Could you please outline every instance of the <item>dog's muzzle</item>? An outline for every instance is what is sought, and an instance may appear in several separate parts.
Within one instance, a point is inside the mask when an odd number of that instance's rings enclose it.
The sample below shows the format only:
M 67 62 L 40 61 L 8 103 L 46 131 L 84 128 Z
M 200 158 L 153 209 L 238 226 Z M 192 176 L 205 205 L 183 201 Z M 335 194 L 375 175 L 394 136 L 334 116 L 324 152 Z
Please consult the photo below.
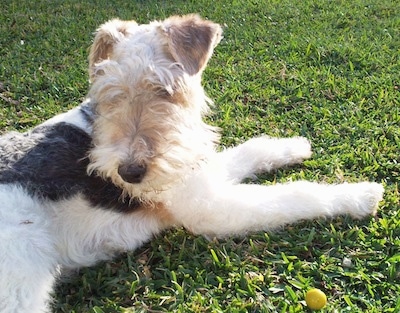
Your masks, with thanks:
M 119 166 L 118 170 L 118 174 L 120 175 L 123 180 L 129 183 L 141 183 L 146 174 L 147 170 L 147 166 L 142 164 L 138 165 L 139 164 L 126 164 L 128 165 L 123 165 Z

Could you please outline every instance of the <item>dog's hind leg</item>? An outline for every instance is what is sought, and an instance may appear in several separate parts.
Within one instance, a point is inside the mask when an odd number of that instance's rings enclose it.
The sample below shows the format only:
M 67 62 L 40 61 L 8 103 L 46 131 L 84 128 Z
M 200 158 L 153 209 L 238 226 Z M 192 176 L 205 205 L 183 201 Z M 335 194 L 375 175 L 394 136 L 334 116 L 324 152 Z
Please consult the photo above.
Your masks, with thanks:
M 23 229 L 35 228 L 32 221 L 26 220 L 13 227 L 9 225 L 5 226 L 0 223 L 2 230 L 0 234 L 0 312 L 5 313 L 36 313 L 49 312 L 48 304 L 55 277 L 57 267 L 53 259 L 54 253 L 51 246 L 39 232 L 25 231 Z
M 48 302 L 57 271 L 57 264 L 56 253 L 52 237 L 47 230 L 50 223 L 50 216 L 46 216 L 38 200 L 33 199 L 18 187 L 10 185 L 0 185 L 0 313 L 36 313 L 49 312 Z
M 227 180 L 237 184 L 245 178 L 251 177 L 256 173 L 269 172 L 282 167 L 299 163 L 311 156 L 311 146 L 308 140 L 304 137 L 282 138 L 272 138 L 265 136 L 251 139 L 235 147 L 227 149 L 217 154 L 217 163 L 226 169 Z
M 195 233 L 218 237 L 227 235 L 244 234 L 251 231 L 270 230 L 302 220 L 348 214 L 356 218 L 360 218 L 375 213 L 378 203 L 382 199 L 383 187 L 376 183 L 363 183 L 332 185 L 328 185 L 302 181 L 285 184 L 280 184 L 269 186 L 240 184 L 234 185 L 224 183 L 202 173 L 187 181 L 185 185 L 173 198 L 171 205 L 171 211 L 184 226 Z

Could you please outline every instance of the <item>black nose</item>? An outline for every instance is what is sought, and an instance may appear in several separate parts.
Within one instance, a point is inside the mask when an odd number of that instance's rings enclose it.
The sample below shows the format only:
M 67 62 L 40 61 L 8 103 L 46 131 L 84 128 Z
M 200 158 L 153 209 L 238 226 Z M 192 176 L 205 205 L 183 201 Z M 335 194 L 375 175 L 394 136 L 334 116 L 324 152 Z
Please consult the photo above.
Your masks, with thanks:
M 143 179 L 146 173 L 147 169 L 146 165 L 128 164 L 127 165 L 123 165 L 119 166 L 118 170 L 118 174 L 120 175 L 123 180 L 129 183 L 140 183 Z

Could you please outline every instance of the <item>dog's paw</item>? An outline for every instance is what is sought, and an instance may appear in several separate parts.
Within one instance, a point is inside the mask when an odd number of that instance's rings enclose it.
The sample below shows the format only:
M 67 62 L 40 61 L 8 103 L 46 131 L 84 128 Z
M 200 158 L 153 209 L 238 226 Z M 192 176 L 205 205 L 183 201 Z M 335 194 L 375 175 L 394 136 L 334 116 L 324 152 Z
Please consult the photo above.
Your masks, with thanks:
M 370 182 L 364 182 L 362 183 L 352 184 L 348 184 L 347 187 L 348 188 L 347 193 L 350 193 L 354 200 L 353 205 L 348 207 L 348 213 L 354 218 L 360 219 L 368 215 L 375 215 L 378 207 L 379 202 L 383 199 L 384 188 L 381 184 Z
M 311 156 L 312 152 L 310 143 L 305 137 L 279 138 L 273 138 L 266 136 L 251 139 L 242 145 L 241 157 L 245 155 L 255 164 L 255 172 L 267 172 L 286 166 L 300 163 Z
M 294 138 L 289 138 L 283 139 L 286 141 L 285 144 L 286 145 L 285 156 L 288 161 L 288 164 L 295 164 L 300 163 L 306 159 L 310 158 L 312 154 L 310 141 L 307 138 L 303 137 L 292 137 Z

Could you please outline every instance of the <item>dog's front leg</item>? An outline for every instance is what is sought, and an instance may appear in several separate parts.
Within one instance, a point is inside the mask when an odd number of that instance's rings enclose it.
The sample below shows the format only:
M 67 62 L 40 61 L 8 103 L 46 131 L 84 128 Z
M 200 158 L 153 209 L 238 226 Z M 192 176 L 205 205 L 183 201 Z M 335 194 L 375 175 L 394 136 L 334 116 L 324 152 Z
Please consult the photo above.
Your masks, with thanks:
M 217 154 L 216 161 L 220 163 L 218 167 L 223 167 L 225 170 L 226 179 L 236 184 L 246 178 L 252 177 L 256 173 L 269 172 L 285 166 L 296 164 L 300 163 L 311 156 L 311 146 L 308 140 L 303 137 L 281 138 L 274 138 L 264 136 L 256 138 L 253 138 L 235 147 L 229 148 Z
M 343 214 L 349 214 L 356 218 L 361 218 L 369 214 L 375 214 L 378 203 L 382 198 L 383 187 L 376 183 L 363 183 L 332 185 L 328 185 L 302 181 L 285 184 L 280 184 L 271 186 L 251 185 L 242 184 L 234 185 L 207 179 L 204 175 L 199 175 L 187 181 L 184 187 L 175 194 L 170 204 L 172 213 L 185 227 L 195 233 L 218 237 L 245 233 L 253 231 L 274 229 L 284 225 L 306 219 L 312 219 L 322 217 L 330 217 Z

